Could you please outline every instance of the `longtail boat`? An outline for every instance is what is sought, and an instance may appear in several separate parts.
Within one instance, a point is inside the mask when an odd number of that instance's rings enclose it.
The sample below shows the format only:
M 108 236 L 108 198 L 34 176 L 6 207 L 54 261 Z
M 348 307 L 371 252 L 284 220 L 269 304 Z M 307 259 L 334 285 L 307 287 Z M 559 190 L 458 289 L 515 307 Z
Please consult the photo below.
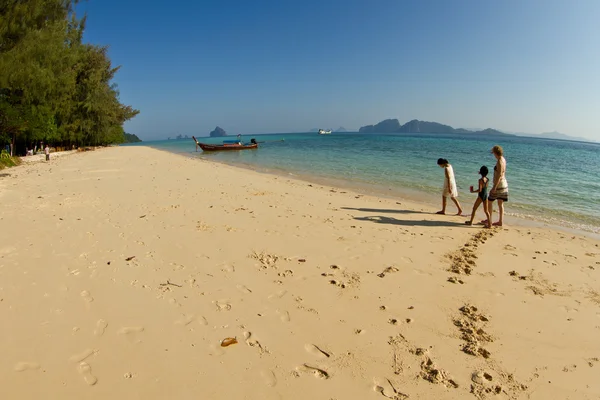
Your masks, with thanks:
M 254 149 L 258 148 L 258 143 L 252 143 L 244 144 L 240 142 L 229 143 L 219 144 L 210 144 L 202 143 L 198 142 L 196 138 L 193 135 L 192 139 L 193 138 L 196 143 L 197 147 L 200 147 L 204 151 L 220 151 L 239 150 Z

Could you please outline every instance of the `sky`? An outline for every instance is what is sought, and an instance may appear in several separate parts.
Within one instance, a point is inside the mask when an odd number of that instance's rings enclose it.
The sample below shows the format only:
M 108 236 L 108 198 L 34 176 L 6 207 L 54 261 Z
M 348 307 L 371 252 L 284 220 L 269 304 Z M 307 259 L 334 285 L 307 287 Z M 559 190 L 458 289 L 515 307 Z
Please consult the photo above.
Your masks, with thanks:
M 112 64 L 122 66 L 115 78 L 122 102 L 140 110 L 140 114 L 125 124 L 125 130 L 145 140 L 162 139 L 180 134 L 205 136 L 218 125 L 231 134 L 305 132 L 314 128 L 354 130 L 393 117 L 404 123 L 413 119 L 439 122 L 458 128 L 493 128 L 508 132 L 540 133 L 554 131 L 600 141 L 600 0 L 505 0 L 501 1 L 451 0 L 211 0 L 158 2 L 135 0 L 82 0 L 77 9 L 78 15 L 88 15 L 84 41 L 108 46 Z

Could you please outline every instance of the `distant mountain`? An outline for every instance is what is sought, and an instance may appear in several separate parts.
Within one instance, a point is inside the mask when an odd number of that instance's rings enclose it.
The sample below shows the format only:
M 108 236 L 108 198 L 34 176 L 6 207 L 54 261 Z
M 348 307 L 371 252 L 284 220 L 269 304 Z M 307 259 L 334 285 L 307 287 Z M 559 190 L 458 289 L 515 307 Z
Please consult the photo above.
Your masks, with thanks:
M 210 132 L 210 137 L 220 137 L 227 136 L 227 135 L 226 131 L 221 128 L 218 125 L 214 130 Z
M 403 133 L 458 133 L 453 127 L 435 122 L 430 122 L 422 121 L 416 120 L 412 120 L 401 126 L 398 132 Z M 465 133 L 467 132 L 462 132 L 463 130 L 459 133 Z
M 593 142 L 592 140 L 580 137 L 571 136 L 563 133 L 555 132 L 547 132 L 545 133 L 537 134 L 515 133 L 516 135 L 521 136 L 540 138 L 550 139 L 567 140 L 572 140 L 588 142 Z
M 508 135 L 504 133 L 490 128 L 480 131 L 473 131 L 461 128 L 456 128 L 435 122 L 420 121 L 415 119 L 401 125 L 397 119 L 387 119 L 375 125 L 370 125 L 364 126 L 359 129 L 359 132 L 364 133 L 449 133 L 499 135 Z
M 133 143 L 142 142 L 142 140 L 134 134 L 124 133 L 124 143 Z
M 504 132 L 502 132 L 491 128 L 487 128 L 487 129 L 477 131 L 472 133 L 488 135 L 496 135 L 513 136 L 515 136 Z
M 319 128 L 312 128 L 314 129 L 310 129 L 309 132 L 318 132 L 319 130 Z
M 369 125 L 361 127 L 359 130 L 360 133 L 390 133 L 399 132 L 401 126 L 398 119 L 387 119 L 380 122 L 375 125 Z

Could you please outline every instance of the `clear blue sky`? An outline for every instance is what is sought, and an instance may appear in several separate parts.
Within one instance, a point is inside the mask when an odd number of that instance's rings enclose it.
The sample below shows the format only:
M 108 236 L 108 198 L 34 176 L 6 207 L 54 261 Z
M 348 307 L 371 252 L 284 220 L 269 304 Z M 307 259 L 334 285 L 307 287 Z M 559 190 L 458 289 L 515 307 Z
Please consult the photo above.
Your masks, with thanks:
M 217 124 L 230 133 L 290 132 L 343 126 L 351 130 L 389 118 L 397 118 L 403 123 L 412 119 L 434 121 L 465 128 L 495 128 L 506 131 L 536 133 L 554 131 L 600 140 L 600 0 L 483 0 L 293 0 L 195 1 L 86 0 L 77 9 L 88 16 L 85 41 L 110 46 L 109 54 L 115 65 L 123 66 L 116 76 L 122 99 L 142 112 L 124 128 L 146 140 L 183 134 L 207 135 Z

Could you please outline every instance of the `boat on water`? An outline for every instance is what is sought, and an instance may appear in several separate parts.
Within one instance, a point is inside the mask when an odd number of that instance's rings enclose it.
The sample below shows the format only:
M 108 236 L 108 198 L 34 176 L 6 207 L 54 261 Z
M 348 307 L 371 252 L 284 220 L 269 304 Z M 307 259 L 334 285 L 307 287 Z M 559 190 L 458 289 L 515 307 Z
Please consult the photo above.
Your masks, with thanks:
M 331 130 L 327 130 L 319 129 L 318 134 L 322 135 L 331 134 L 332 132 Z
M 258 148 L 258 144 L 255 139 L 252 139 L 250 143 L 244 143 L 240 140 L 236 141 L 226 141 L 222 144 L 212 144 L 200 143 L 193 135 L 192 139 L 193 138 L 196 144 L 196 151 L 199 146 L 203 151 L 226 151 L 239 150 L 254 149 Z

